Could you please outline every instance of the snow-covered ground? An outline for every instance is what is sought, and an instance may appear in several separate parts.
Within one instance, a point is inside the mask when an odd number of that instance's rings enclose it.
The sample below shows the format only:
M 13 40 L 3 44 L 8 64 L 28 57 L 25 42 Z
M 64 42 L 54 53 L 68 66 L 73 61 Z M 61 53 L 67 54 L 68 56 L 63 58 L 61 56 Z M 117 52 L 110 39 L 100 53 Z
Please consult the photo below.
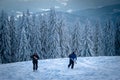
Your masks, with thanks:
M 67 58 L 61 59 L 53 59 L 39 60 L 39 67 L 38 71 L 33 72 L 32 67 L 32 63 L 31 61 L 21 62 L 6 64 L 0 64 L 0 80 L 120 80 L 120 57 L 114 56 L 116 57 L 79 57 L 76 64 L 75 65 L 74 69 L 71 69 L 67 67 L 69 59 Z

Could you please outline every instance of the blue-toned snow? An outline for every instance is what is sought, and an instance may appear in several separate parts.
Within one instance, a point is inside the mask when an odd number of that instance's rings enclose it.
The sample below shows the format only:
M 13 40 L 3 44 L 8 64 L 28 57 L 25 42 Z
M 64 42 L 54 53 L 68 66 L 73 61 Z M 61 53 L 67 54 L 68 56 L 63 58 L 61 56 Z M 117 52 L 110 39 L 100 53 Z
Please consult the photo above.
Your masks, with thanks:
M 120 57 L 115 56 L 113 57 L 79 57 L 76 64 L 75 65 L 74 69 L 67 68 L 67 67 L 69 60 L 68 58 L 61 59 L 53 59 L 39 60 L 39 67 L 38 71 L 33 72 L 32 67 L 32 62 L 30 61 L 21 62 L 6 64 L 0 64 L 0 80 L 120 80 Z

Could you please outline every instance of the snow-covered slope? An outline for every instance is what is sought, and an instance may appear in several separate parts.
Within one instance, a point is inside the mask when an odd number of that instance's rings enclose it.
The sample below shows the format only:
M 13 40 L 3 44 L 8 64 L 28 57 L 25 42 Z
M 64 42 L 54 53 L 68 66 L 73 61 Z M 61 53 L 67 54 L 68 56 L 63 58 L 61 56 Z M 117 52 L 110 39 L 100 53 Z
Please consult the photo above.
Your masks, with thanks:
M 77 61 L 77 64 L 75 64 L 75 68 L 73 69 L 68 69 L 67 67 L 69 59 L 68 58 L 60 59 L 55 59 L 39 60 L 39 67 L 38 71 L 33 72 L 32 67 L 32 63 L 31 61 L 21 62 L 6 64 L 1 64 L 0 67 L 0 80 L 120 80 L 120 57 L 116 57 L 118 56 L 114 57 L 79 57 Z

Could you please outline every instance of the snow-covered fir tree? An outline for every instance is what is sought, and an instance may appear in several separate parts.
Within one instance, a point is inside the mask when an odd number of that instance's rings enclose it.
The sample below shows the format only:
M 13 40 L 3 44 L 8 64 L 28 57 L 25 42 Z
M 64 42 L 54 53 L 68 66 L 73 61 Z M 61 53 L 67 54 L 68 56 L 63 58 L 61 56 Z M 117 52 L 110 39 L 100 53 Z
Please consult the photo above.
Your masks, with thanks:
M 60 57 L 60 52 L 61 54 L 59 44 L 59 40 L 58 27 L 56 23 L 57 23 L 57 20 L 55 10 L 54 8 L 51 8 L 49 16 L 48 27 L 49 25 L 48 34 L 48 40 L 49 38 L 48 45 L 48 49 L 49 57 L 51 58 Z
M 100 52 L 101 52 L 100 49 L 100 44 L 101 46 L 100 41 L 101 37 L 100 32 L 100 25 L 98 21 L 95 25 L 94 40 L 94 55 L 96 56 L 100 56 L 101 55 Z
M 48 58 L 48 54 L 49 55 L 47 51 L 49 50 L 48 47 L 48 35 L 49 37 L 48 31 L 48 27 L 46 19 L 45 21 L 45 16 L 40 15 L 39 17 L 40 19 L 39 18 L 40 23 L 39 21 L 40 25 L 39 23 L 40 27 L 40 32 L 41 34 L 40 35 L 41 39 L 40 37 L 41 45 L 41 54 L 42 58 Z
M 68 31 L 67 26 L 65 22 L 65 19 L 63 19 L 64 17 L 62 15 L 61 19 L 59 19 L 57 23 L 58 29 L 59 38 L 60 50 L 61 52 L 60 56 L 63 57 L 67 57 L 69 52 L 70 47 L 69 44 L 69 40 L 68 33 L 69 35 Z
M 31 58 L 29 58 L 31 53 L 31 49 L 30 40 L 30 28 L 33 26 L 30 26 L 30 23 L 28 18 L 29 14 L 27 13 L 26 15 L 23 11 L 23 14 L 21 18 L 20 16 L 20 23 L 18 27 L 19 27 L 18 30 L 18 39 L 19 37 L 18 42 L 19 42 L 18 45 L 18 54 L 19 58 L 16 58 L 19 60 L 17 61 L 28 60 Z M 22 59 L 22 55 L 24 55 L 23 57 Z M 26 51 L 27 53 L 25 53 Z M 28 57 L 27 55 L 28 54 Z
M 10 38 L 10 29 L 8 25 L 8 18 L 7 13 L 5 13 L 2 9 L 0 17 L 0 51 L 1 63 L 7 63 L 11 62 L 11 51 Z
M 93 55 L 92 50 L 93 42 L 91 36 L 91 32 L 90 27 L 91 29 L 91 24 L 89 20 L 87 18 L 87 20 L 84 30 L 84 34 L 82 38 L 83 42 L 82 46 L 83 44 L 81 56 L 93 56 L 94 54 Z
M 32 25 L 32 17 L 33 19 L 32 14 L 31 15 L 28 9 L 26 13 L 27 14 L 24 14 L 23 13 L 25 22 L 24 27 L 25 25 L 27 39 L 30 45 L 29 47 L 31 51 L 32 49 L 31 50 L 32 37 L 32 27 L 36 27 Z
M 31 41 L 31 45 L 32 53 L 30 54 L 37 53 L 39 55 L 40 59 L 44 59 L 43 58 L 41 54 L 41 44 L 40 37 L 41 39 L 40 33 L 41 35 L 40 28 L 37 24 L 36 26 L 36 21 L 35 23 L 36 19 L 35 14 L 32 19 L 33 19 L 32 22 L 32 31 L 31 34 L 32 32 L 31 37 L 30 41 L 31 39 L 30 43 Z
M 16 33 L 17 29 L 16 31 L 16 25 L 15 20 L 13 14 L 10 18 L 9 22 L 10 30 L 10 39 L 11 37 L 10 41 L 11 45 L 10 43 L 11 47 L 11 61 L 14 62 L 15 62 L 17 57 L 16 58 L 17 52 L 17 46 L 18 48 L 17 43 L 17 31 Z
M 115 55 L 115 31 L 112 21 L 107 21 L 105 25 L 104 32 L 105 30 L 104 37 L 104 55 L 108 56 L 112 56 Z
M 120 55 L 120 21 L 119 18 L 115 24 L 116 28 L 115 39 L 115 51 L 116 55 Z
M 17 57 L 18 61 L 20 61 L 29 60 L 30 58 L 30 52 L 29 45 L 30 45 L 27 39 L 27 37 L 26 32 L 24 27 L 23 25 L 21 33 L 19 34 L 21 34 L 20 39 L 19 51 L 17 52 L 19 53 Z
M 80 56 L 81 56 L 81 34 L 80 23 L 78 19 L 77 22 L 74 27 L 74 29 L 72 33 L 72 50 L 76 51 L 74 50 L 76 50 L 77 55 Z

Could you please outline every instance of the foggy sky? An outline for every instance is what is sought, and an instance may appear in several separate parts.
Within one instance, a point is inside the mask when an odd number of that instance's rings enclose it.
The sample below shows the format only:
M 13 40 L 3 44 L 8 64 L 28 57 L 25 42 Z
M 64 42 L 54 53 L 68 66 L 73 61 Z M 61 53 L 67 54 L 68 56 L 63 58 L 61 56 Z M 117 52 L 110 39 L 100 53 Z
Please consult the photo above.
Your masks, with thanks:
M 49 10 L 49 8 L 54 7 L 57 9 L 55 10 L 64 11 L 70 11 L 68 12 L 75 10 L 80 10 L 90 8 L 95 8 L 104 6 L 109 5 L 116 4 L 120 4 L 120 0 L 0 0 L 0 10 L 4 9 L 2 10 L 13 11 L 11 10 L 16 11 L 26 11 L 28 9 L 32 11 L 40 11 Z

